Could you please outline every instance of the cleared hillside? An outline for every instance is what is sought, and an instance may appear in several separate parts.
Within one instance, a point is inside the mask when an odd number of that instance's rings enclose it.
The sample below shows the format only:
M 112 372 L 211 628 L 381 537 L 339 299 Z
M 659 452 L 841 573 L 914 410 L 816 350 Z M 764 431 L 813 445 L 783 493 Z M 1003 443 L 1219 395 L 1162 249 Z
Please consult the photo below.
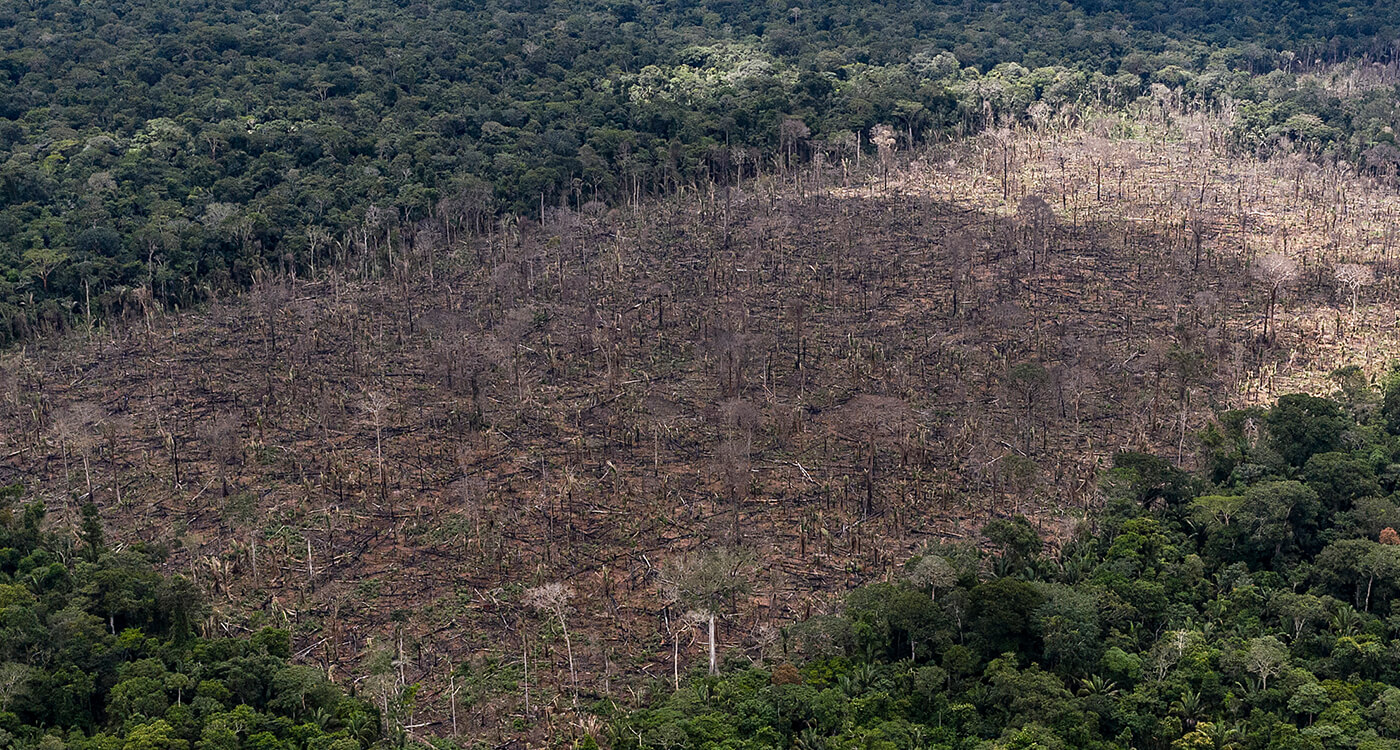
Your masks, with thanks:
M 1054 123 L 861 164 L 815 164 L 734 184 L 685 189 L 672 200 L 613 211 L 592 203 L 556 210 L 545 226 L 508 218 L 486 236 L 455 236 L 450 226 L 367 224 L 345 243 L 343 270 L 261 281 L 249 294 L 176 315 L 159 312 L 5 355 L 0 373 L 0 482 L 23 481 L 52 507 L 54 524 L 76 523 L 78 499 L 91 491 L 115 536 L 170 544 L 170 566 L 213 590 L 221 604 L 206 628 L 227 631 L 273 621 L 293 628 L 295 656 L 340 674 L 380 674 L 364 686 L 386 707 L 400 685 L 421 682 L 412 732 L 445 731 L 455 690 L 460 731 L 482 735 L 578 732 L 597 699 L 632 703 L 653 679 L 670 678 L 674 642 L 686 660 L 703 661 L 703 638 L 677 637 L 684 608 L 669 606 L 658 572 L 685 550 L 723 543 L 749 550 L 749 587 L 720 626 L 723 650 L 752 655 L 779 642 L 776 626 L 827 608 L 849 587 L 881 578 L 929 540 L 968 535 L 993 515 L 1025 512 L 1053 539 L 1093 506 L 1096 473 L 1117 450 L 1146 450 L 1192 462 L 1198 433 L 1219 409 L 1259 403 L 1281 392 L 1334 390 L 1333 370 L 1350 364 L 1373 376 L 1396 350 L 1396 196 L 1343 167 L 1319 167 L 1298 155 L 1258 163 L 1225 151 L 1231 113 L 1184 114 L 1163 100 L 1125 117 Z M 553 618 L 522 605 L 522 589 L 560 580 L 573 590 L 568 621 L 581 708 L 575 712 L 567 650 Z M 525 713 L 522 650 L 529 650 L 530 712 Z

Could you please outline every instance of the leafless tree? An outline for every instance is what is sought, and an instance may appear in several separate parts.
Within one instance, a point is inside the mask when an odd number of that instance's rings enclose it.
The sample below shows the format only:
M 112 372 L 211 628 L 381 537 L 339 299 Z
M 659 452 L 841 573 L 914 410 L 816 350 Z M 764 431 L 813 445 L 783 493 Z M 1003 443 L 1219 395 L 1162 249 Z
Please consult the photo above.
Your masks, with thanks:
M 575 707 L 578 705 L 578 689 L 576 669 L 567 622 L 567 616 L 571 609 L 569 602 L 573 595 L 573 590 L 560 582 L 553 582 L 526 590 L 523 601 L 528 606 L 538 611 L 555 617 L 560 626 L 565 643 Z
M 1361 154 L 1369 172 L 1374 176 L 1394 176 L 1400 165 L 1400 150 L 1393 145 L 1381 143 L 1371 147 Z
M 292 297 L 291 287 L 279 278 L 263 278 L 250 291 L 250 297 L 254 302 L 263 331 L 264 365 L 265 388 L 268 396 L 272 396 L 274 372 L 278 369 L 276 363 L 279 346 L 278 336 L 283 313 Z
M 785 156 L 785 168 L 791 170 L 799 146 L 804 143 L 810 135 L 810 129 L 802 120 L 795 118 L 784 118 L 779 126 L 780 146 Z
M 1055 223 L 1055 214 L 1049 203 L 1039 196 L 1031 193 L 1020 200 L 1017 210 L 1017 221 L 1024 234 L 1023 240 L 1030 250 L 1032 271 L 1037 269 L 1037 256 L 1043 256 L 1048 250 L 1051 231 Z
M 53 434 L 59 439 L 64 457 L 66 478 L 68 473 L 67 461 L 70 454 L 76 452 L 82 460 L 86 484 L 86 496 L 88 500 L 94 500 L 90 458 L 92 451 L 100 445 L 101 429 L 107 415 L 105 411 L 100 405 L 88 402 L 78 402 L 54 417 L 52 428 Z
M 1216 292 L 1205 290 L 1194 294 L 1192 299 L 1193 309 L 1197 321 L 1203 328 L 1209 328 L 1214 326 L 1221 307 L 1221 301 L 1219 296 Z
M 721 403 L 719 407 L 719 415 L 722 425 L 733 437 L 742 439 L 746 453 L 752 450 L 753 435 L 760 425 L 763 417 L 755 404 L 740 398 L 731 398 Z
M 1268 292 L 1268 299 L 1266 305 L 1263 338 L 1269 340 L 1272 323 L 1281 291 L 1294 281 L 1298 275 L 1298 264 L 1290 258 L 1280 253 L 1271 253 L 1261 257 L 1255 262 L 1252 272 L 1255 279 L 1265 286 Z
M 360 407 L 375 430 L 375 453 L 378 470 L 378 478 L 381 502 L 387 498 L 387 489 L 383 451 L 383 429 L 386 423 L 388 412 L 392 404 L 390 397 L 380 391 L 366 391 Z
M 887 184 L 889 172 L 892 165 L 897 138 L 893 127 L 886 124 L 880 124 L 872 128 L 870 137 L 871 141 L 877 148 L 882 167 L 882 173 Z
M 670 625 L 673 644 L 673 688 L 679 691 L 679 647 L 682 634 L 709 622 L 709 619 L 706 614 L 698 611 L 688 611 L 683 615 L 671 621 Z
M 841 162 L 844 172 L 849 158 L 854 157 L 858 168 L 860 164 L 860 137 L 857 133 L 850 131 L 840 131 L 828 137 L 829 147 Z
M 714 351 L 718 361 L 720 382 L 720 395 L 726 399 L 740 396 L 744 386 L 744 376 L 749 354 L 747 337 L 741 333 L 730 331 L 721 331 L 716 337 L 714 343 Z
M 1016 161 L 1016 137 L 1013 131 L 1005 127 L 1001 127 L 988 131 L 988 137 L 993 148 L 987 149 L 988 155 L 994 149 L 1000 152 L 1001 160 L 1001 183 L 1003 200 L 1009 199 L 1011 192 L 1010 175 Z
M 32 672 L 32 668 L 17 662 L 6 662 L 0 665 L 0 711 L 7 710 L 11 701 L 24 690 L 25 683 Z
M 737 545 L 740 541 L 741 531 L 741 513 L 744 503 L 747 499 L 752 481 L 749 451 L 741 441 L 733 439 L 723 441 L 716 452 L 715 463 L 721 486 L 732 511 L 731 542 Z
M 205 442 L 221 483 L 221 497 L 229 496 L 228 467 L 237 460 L 242 451 L 239 439 L 237 418 L 230 414 L 221 414 L 198 428 L 199 437 Z
M 872 395 L 862 395 L 854 398 L 842 410 L 843 421 L 855 434 L 865 451 L 865 495 L 863 512 L 868 514 L 873 512 L 875 505 L 874 499 L 879 451 L 882 446 L 904 441 L 914 427 L 913 413 L 905 401 L 896 397 Z
M 799 399 L 803 393 L 804 370 L 807 341 L 806 323 L 807 325 L 807 303 L 801 299 L 792 299 L 787 304 L 787 316 L 792 332 L 792 342 L 794 375 L 798 379 Z
M 1035 405 L 1040 396 L 1050 387 L 1052 379 L 1048 370 L 1040 363 L 1031 361 L 1020 363 L 1010 368 L 1007 374 L 1006 384 L 1024 405 L 1026 412 L 1025 451 L 1030 454 L 1035 431 Z
M 733 548 L 717 547 L 708 550 L 688 553 L 670 561 L 661 568 L 663 591 L 669 602 L 683 604 L 693 609 L 707 622 L 708 631 L 709 674 L 719 674 L 716 621 L 723 612 L 733 608 L 735 598 L 749 590 L 748 576 L 751 563 L 749 556 Z
M 1334 277 L 1339 284 L 1348 288 L 1351 296 L 1351 313 L 1355 315 L 1360 289 L 1374 283 L 1376 277 L 1373 268 L 1367 265 L 1351 263 L 1343 263 L 1334 267 Z
M 1210 219 L 1205 212 L 1199 209 L 1194 209 L 1189 212 L 1186 221 L 1186 226 L 1189 231 L 1193 254 L 1192 270 L 1198 270 L 1202 257 L 1205 238 L 1211 227 Z

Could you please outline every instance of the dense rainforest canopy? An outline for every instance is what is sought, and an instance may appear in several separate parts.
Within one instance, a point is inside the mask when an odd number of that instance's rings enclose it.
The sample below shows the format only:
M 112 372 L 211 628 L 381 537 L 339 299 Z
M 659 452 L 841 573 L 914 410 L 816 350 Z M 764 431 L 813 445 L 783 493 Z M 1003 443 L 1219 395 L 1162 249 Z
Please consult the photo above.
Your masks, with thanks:
M 1392 62 L 1398 23 L 1386 0 L 1331 2 L 928 2 L 631 2 L 578 3 L 351 0 L 133 3 L 119 0 L 25 0 L 0 7 L 0 345 L 107 310 L 190 304 L 241 286 L 260 272 L 303 270 L 362 248 L 439 242 L 505 214 L 537 216 L 544 205 L 618 202 L 708 179 L 727 179 L 822 154 L 836 160 L 867 147 L 870 127 L 893 126 L 902 148 L 936 137 L 1096 106 L 1122 106 L 1165 86 L 1186 102 L 1235 103 L 1234 136 L 1244 148 L 1271 148 L 1286 140 L 1321 155 L 1365 158 L 1373 168 L 1394 167 L 1395 86 L 1327 86 L 1310 74 L 1340 60 Z
M 201 637 L 210 609 L 196 586 L 185 578 L 162 576 L 151 567 L 162 550 L 141 548 L 108 550 L 94 506 L 87 506 L 79 534 L 45 531 L 45 509 L 37 502 L 23 503 L 20 487 L 0 488 L 0 748 L 64 750 L 358 750 L 380 738 L 379 711 L 368 703 L 345 696 L 317 667 L 292 665 L 289 632 L 267 627 L 247 637 Z
M 853 591 L 841 616 L 817 618 L 784 631 L 777 667 L 739 666 L 722 677 L 702 677 L 616 726 L 617 748 L 1229 748 L 1257 750 L 1291 748 L 1400 748 L 1400 494 L 1400 385 L 1392 384 L 1382 402 L 1370 388 L 1356 385 L 1339 401 L 1300 395 L 1285 396 L 1271 409 L 1228 412 L 1206 437 L 1211 465 L 1205 476 L 1192 476 L 1151 455 L 1121 453 L 1102 481 L 1108 508 L 1049 554 L 1031 523 L 1020 517 L 993 520 L 984 528 L 985 544 L 937 544 L 906 564 L 904 579 Z

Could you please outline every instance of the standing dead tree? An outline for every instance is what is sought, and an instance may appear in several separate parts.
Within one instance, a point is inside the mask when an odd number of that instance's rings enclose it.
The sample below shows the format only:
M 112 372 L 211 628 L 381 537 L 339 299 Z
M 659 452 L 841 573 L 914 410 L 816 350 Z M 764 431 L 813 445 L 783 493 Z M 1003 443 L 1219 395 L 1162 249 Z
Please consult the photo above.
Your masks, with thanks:
M 237 460 L 242 451 L 238 434 L 238 422 L 232 414 L 224 414 L 217 417 L 212 421 L 201 425 L 198 429 L 199 435 L 205 443 L 221 484 L 221 496 L 226 498 L 230 494 L 228 478 L 228 467 Z
M 1374 271 L 1370 266 L 1352 263 L 1344 263 L 1336 265 L 1333 270 L 1336 281 L 1350 291 L 1351 301 L 1350 307 L 1353 316 L 1356 312 L 1360 289 L 1375 282 L 1376 278 Z
M 86 499 L 90 501 L 95 500 L 91 469 L 91 453 L 99 447 L 102 427 L 108 415 L 100 405 L 84 402 L 75 404 L 55 417 L 53 421 L 52 429 L 54 436 L 58 438 L 64 459 L 65 482 L 68 482 L 68 459 L 71 454 L 77 453 L 82 461 L 86 487 Z
M 724 441 L 716 451 L 715 466 L 723 491 L 732 511 L 731 540 L 735 544 L 739 543 L 741 535 L 741 510 L 748 497 L 752 482 L 749 452 L 741 441 L 730 438 Z
M 570 674 L 574 707 L 578 708 L 578 689 L 577 674 L 567 622 L 567 616 L 570 610 L 569 600 L 574 593 L 570 588 L 559 582 L 554 582 L 526 590 L 523 603 L 539 612 L 553 616 L 559 624 L 565 644 Z
M 705 615 L 697 611 L 689 611 L 683 615 L 668 622 L 668 626 L 671 631 L 673 651 L 673 689 L 679 692 L 679 649 L 681 638 L 684 633 L 689 632 L 707 622 Z
M 904 400 L 896 397 L 868 395 L 854 397 L 842 410 L 842 419 L 845 426 L 853 431 L 864 451 L 864 499 L 862 511 L 866 516 L 874 512 L 879 452 L 882 447 L 891 444 L 903 444 L 914 427 L 914 414 Z
M 388 412 L 392 402 L 390 398 L 381 391 L 367 391 L 360 407 L 375 430 L 375 449 L 380 499 L 383 503 L 387 498 L 387 488 L 383 448 L 383 430 L 385 426 Z
M 0 665 L 0 711 L 7 711 L 13 699 L 23 693 L 25 689 L 25 684 L 33 672 L 33 668 L 17 662 L 6 662 Z
M 1252 270 L 1253 277 L 1268 289 L 1268 296 L 1265 312 L 1263 338 L 1266 342 L 1270 340 L 1270 334 L 1280 293 L 1298 277 L 1298 264 L 1290 258 L 1280 253 L 1269 253 L 1256 261 Z
M 1029 251 L 1031 262 L 1031 269 L 1033 273 L 1038 269 L 1038 259 L 1044 258 L 1048 251 L 1051 231 L 1055 223 L 1055 214 L 1049 203 L 1038 195 L 1031 194 L 1022 198 L 1017 207 L 1017 222 L 1023 234 L 1022 241 Z
M 1049 371 L 1038 362 L 1029 361 L 1020 363 L 1010 368 L 1006 378 L 1006 384 L 1025 408 L 1026 422 L 1024 433 L 1026 454 L 1031 453 L 1035 434 L 1035 404 L 1052 383 Z
M 784 157 L 784 169 L 791 171 L 797 156 L 799 147 L 805 144 L 810 135 L 810 129 L 802 120 L 795 118 L 784 118 L 779 126 L 780 148 Z
M 1185 220 L 1192 250 L 1192 271 L 1198 270 L 1202 259 L 1206 237 L 1211 228 L 1211 219 L 1202 209 L 1192 209 L 1188 214 Z
M 749 591 L 748 575 L 751 564 L 749 556 L 733 548 L 717 547 L 704 551 L 688 553 L 663 565 L 661 572 L 663 592 L 669 604 L 680 604 L 695 610 L 695 616 L 707 623 L 708 637 L 709 674 L 718 675 L 717 619 L 726 611 L 733 611 L 738 596 Z
M 876 145 L 880 160 L 885 187 L 888 187 L 888 177 L 893 161 L 894 152 L 897 139 L 894 129 L 890 126 L 885 124 L 880 124 L 871 129 L 870 141 Z
M 281 368 L 278 364 L 279 350 L 279 331 L 283 314 L 292 298 L 291 288 L 280 278 L 262 278 L 250 291 L 250 297 L 254 302 L 263 336 L 263 371 L 266 396 L 270 401 L 274 392 L 274 379 Z
M 726 330 L 718 333 L 713 344 L 715 355 L 719 369 L 719 384 L 720 395 L 725 398 L 738 398 L 744 389 L 744 375 L 748 363 L 749 351 L 747 337 L 741 333 Z

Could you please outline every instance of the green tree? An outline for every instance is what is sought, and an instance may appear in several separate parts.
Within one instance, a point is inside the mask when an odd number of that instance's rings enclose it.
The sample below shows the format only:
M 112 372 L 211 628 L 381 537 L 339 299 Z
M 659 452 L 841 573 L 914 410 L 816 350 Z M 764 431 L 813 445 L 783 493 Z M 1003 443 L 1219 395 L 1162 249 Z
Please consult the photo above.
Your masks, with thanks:
M 1137 452 L 1125 451 L 1114 454 L 1113 467 L 1125 472 L 1134 497 L 1141 504 L 1148 507 L 1158 505 L 1171 509 L 1179 508 L 1186 504 L 1195 494 L 1195 480 L 1186 472 L 1159 457 Z
M 1253 546 L 1255 555 L 1262 562 L 1275 563 L 1285 551 L 1298 552 L 1300 547 L 1310 545 L 1314 536 L 1320 507 L 1317 495 L 1313 490 L 1296 480 L 1263 482 L 1246 490 L 1240 512 L 1240 524 Z
M 188 750 L 189 745 L 188 741 L 178 738 L 170 724 L 162 719 L 149 723 L 137 725 L 128 732 L 126 739 L 122 746 L 122 750 Z
M 1028 614 L 1035 612 L 1043 602 L 1043 596 L 1033 584 L 1011 578 L 1000 578 L 976 587 L 969 592 L 973 631 L 981 642 L 983 654 L 1019 653 L 1028 654 L 1034 653 L 1033 623 Z
M 986 523 L 982 530 L 982 535 L 997 548 L 1009 571 L 1018 571 L 1032 566 L 1039 556 L 1042 548 L 1042 541 L 1032 525 L 1025 516 L 1019 514 L 1010 519 L 996 518 Z
M 1292 466 L 1301 467 L 1315 454 L 1336 451 L 1341 445 L 1342 436 L 1347 426 L 1347 420 L 1340 406 L 1335 401 L 1303 394 L 1289 394 L 1279 398 L 1275 407 L 1269 411 L 1266 422 L 1275 449 Z
M 1035 610 L 1033 617 L 1042 640 L 1043 652 L 1047 661 L 1065 675 L 1087 673 L 1100 660 L 1103 647 L 1099 617 L 1099 604 L 1093 592 L 1074 587 L 1052 584 L 1042 588 L 1043 603 Z
M 1381 489 L 1375 477 L 1375 472 L 1368 463 L 1344 453 L 1336 452 L 1314 454 L 1308 459 L 1301 472 L 1303 480 L 1316 492 L 1326 508 L 1334 512 L 1348 510 L 1357 499 L 1381 494 Z
M 80 531 L 80 538 L 83 544 L 83 550 L 85 555 L 90 562 L 96 562 L 104 550 L 104 532 L 97 506 L 91 502 L 82 505 L 81 514 L 82 519 Z
M 947 558 L 937 554 L 929 554 L 922 555 L 909 571 L 909 580 L 915 585 L 929 591 L 931 599 L 936 600 L 939 591 L 957 585 L 959 574 Z
M 1293 695 L 1288 700 L 1288 709 L 1295 714 L 1301 714 L 1307 716 L 1307 723 L 1311 725 L 1317 715 L 1326 709 L 1332 702 L 1325 688 L 1315 682 L 1310 681 L 1294 689 Z
M 69 258 L 68 254 L 51 248 L 34 248 L 24 252 L 23 257 L 25 275 L 41 280 L 43 290 L 47 292 L 49 288 L 49 281 L 51 274 Z

